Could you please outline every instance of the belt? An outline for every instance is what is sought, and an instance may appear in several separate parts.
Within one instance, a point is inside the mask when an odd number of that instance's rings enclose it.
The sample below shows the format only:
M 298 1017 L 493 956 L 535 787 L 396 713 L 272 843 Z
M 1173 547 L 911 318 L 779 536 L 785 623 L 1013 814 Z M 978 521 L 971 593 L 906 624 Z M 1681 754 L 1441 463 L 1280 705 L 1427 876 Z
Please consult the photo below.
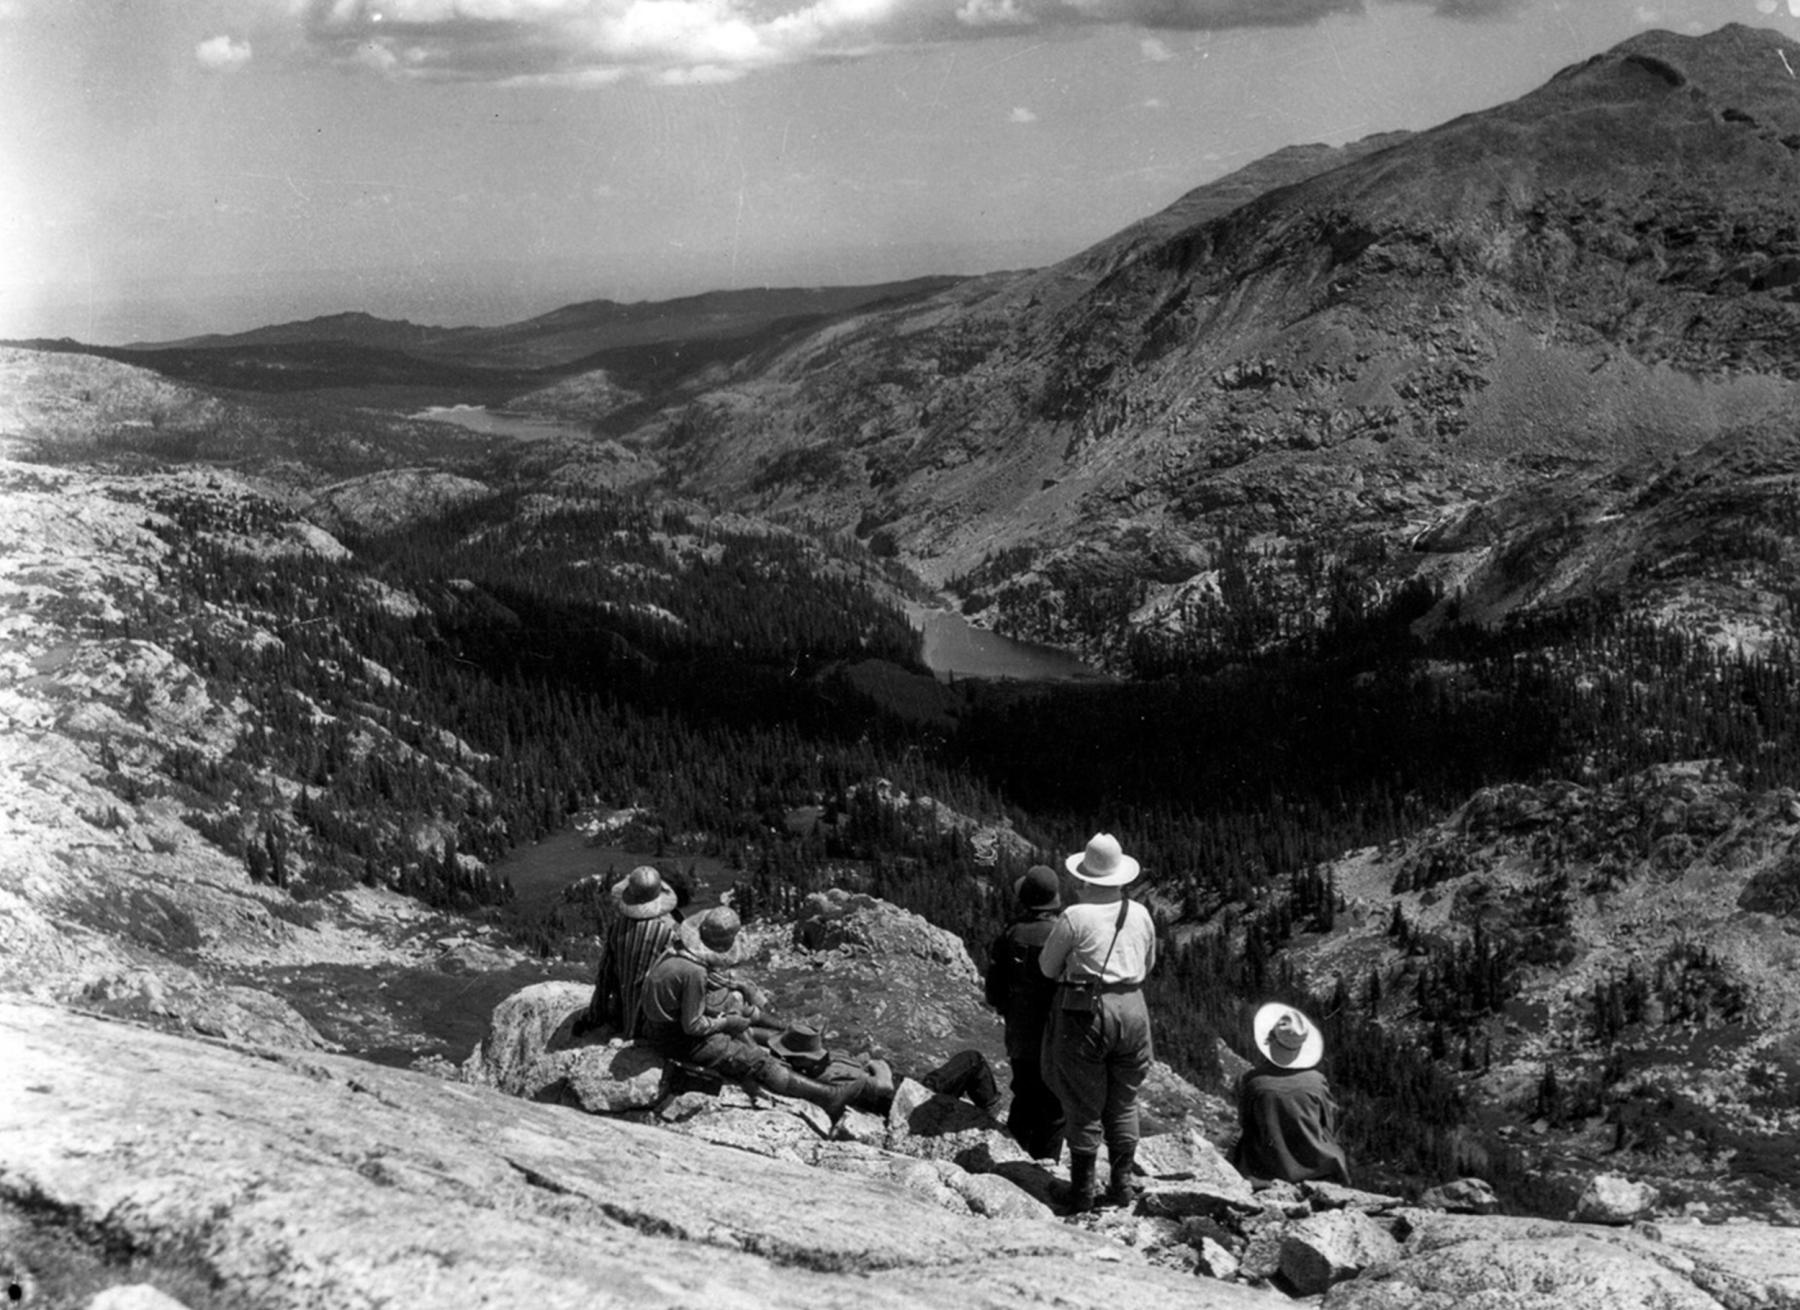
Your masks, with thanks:
M 1109 994 L 1119 994 L 1137 991 L 1142 988 L 1142 981 L 1099 982 L 1089 979 L 1065 979 L 1059 981 L 1059 986 L 1093 987 L 1099 992 Z

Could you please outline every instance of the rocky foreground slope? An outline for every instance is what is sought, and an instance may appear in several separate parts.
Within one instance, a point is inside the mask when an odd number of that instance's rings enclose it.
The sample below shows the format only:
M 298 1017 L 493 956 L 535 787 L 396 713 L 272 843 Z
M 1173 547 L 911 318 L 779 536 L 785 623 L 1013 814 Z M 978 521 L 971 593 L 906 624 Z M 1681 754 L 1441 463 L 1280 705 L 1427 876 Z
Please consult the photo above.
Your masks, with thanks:
M 452 1304 L 655 1307 L 713 1303 L 737 1306 L 1280 1306 L 1288 1296 L 1159 1266 L 1113 1235 L 1053 1221 L 962 1218 L 895 1183 L 820 1169 L 346 1058 L 180 1038 L 12 998 L 0 1003 L 0 1042 L 9 1054 L 0 1121 L 0 1274 L 15 1305 L 88 1307 L 117 1287 L 158 1288 L 161 1307 L 440 1306 Z M 1325 1307 L 1557 1306 L 1738 1308 L 1800 1306 L 1800 1251 L 1791 1230 L 1688 1224 L 1626 1230 L 1403 1210 L 1365 1221 L 1386 1240 L 1385 1258 L 1326 1294 Z

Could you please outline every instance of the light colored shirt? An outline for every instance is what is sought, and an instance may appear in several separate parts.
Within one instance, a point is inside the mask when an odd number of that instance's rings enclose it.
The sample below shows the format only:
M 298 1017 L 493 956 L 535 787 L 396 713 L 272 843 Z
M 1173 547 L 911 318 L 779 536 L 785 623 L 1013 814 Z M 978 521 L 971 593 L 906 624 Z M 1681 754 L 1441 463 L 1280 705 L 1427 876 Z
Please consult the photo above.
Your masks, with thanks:
M 1062 910 L 1040 954 L 1040 968 L 1046 977 L 1062 979 L 1072 976 L 1099 977 L 1107 983 L 1141 983 L 1155 963 L 1156 938 L 1154 922 L 1148 910 L 1136 901 L 1130 903 L 1126 919 L 1114 945 L 1114 927 L 1118 920 L 1119 903 L 1117 899 L 1101 902 L 1083 901 Z

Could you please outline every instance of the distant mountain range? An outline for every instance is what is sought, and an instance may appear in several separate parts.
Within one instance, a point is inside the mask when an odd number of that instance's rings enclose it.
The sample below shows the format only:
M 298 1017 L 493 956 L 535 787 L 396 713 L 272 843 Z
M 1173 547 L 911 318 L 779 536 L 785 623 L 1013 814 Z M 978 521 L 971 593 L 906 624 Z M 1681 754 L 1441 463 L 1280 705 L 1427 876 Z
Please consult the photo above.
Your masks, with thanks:
M 620 303 L 605 299 L 571 304 L 523 321 L 492 327 L 434 327 L 352 311 L 229 334 L 212 334 L 166 342 L 134 343 L 119 349 L 139 352 L 240 351 L 274 347 L 337 345 L 396 352 L 469 367 L 508 370 L 555 369 L 608 351 L 674 342 L 693 342 L 743 338 L 782 324 L 814 323 L 885 302 L 910 300 L 956 283 L 956 277 L 936 277 L 860 287 L 762 288 L 713 292 L 665 301 Z

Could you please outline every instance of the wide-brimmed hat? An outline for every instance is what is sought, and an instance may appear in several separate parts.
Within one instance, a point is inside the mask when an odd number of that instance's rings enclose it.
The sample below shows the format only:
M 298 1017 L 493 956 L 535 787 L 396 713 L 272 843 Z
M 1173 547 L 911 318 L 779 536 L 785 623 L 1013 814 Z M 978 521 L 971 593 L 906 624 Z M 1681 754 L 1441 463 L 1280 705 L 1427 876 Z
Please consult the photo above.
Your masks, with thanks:
M 1065 866 L 1075 877 L 1093 885 L 1106 886 L 1122 886 L 1134 880 L 1140 872 L 1139 862 L 1134 858 L 1124 854 L 1116 838 L 1108 833 L 1099 833 L 1092 838 L 1084 851 L 1069 855 L 1065 861 Z
M 628 919 L 650 919 L 669 913 L 677 905 L 677 893 L 664 882 L 658 870 L 651 865 L 637 866 L 624 878 L 613 885 L 611 892 L 619 912 Z
M 799 1024 L 789 1027 L 769 1042 L 769 1049 L 786 1060 L 810 1064 L 824 1062 L 829 1054 L 818 1031 L 809 1025 Z
M 1014 900 L 1022 906 L 1030 908 L 1054 908 L 1060 905 L 1060 881 L 1055 871 L 1047 865 L 1032 865 L 1013 885 Z
M 746 953 L 745 946 L 739 939 L 741 922 L 737 913 L 727 907 L 717 907 L 696 918 L 684 920 L 677 926 L 678 937 L 685 951 L 711 968 L 728 968 L 740 962 Z
M 1307 1069 L 1318 1065 L 1323 1053 L 1323 1038 L 1317 1027 L 1300 1011 L 1282 1003 L 1269 1003 L 1259 1008 L 1252 1019 L 1252 1037 L 1257 1048 L 1271 1064 L 1288 1069 Z

